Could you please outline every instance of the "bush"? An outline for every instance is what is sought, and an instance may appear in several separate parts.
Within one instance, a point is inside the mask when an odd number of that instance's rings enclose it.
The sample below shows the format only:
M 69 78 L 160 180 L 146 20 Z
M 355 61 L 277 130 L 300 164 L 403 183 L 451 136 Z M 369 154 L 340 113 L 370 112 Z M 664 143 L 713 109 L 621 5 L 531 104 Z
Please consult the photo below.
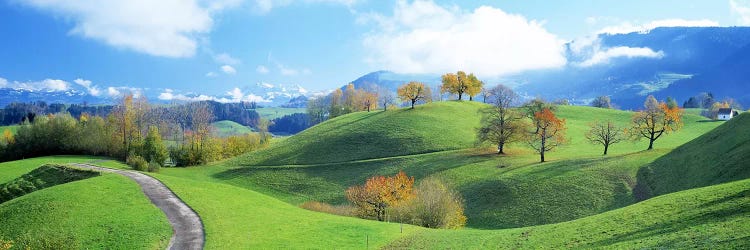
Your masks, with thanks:
M 134 169 L 140 171 L 147 171 L 149 166 L 148 167 L 148 162 L 142 157 L 138 155 L 129 155 L 126 160 L 126 164 L 130 166 Z
M 399 221 L 430 228 L 437 228 L 454 229 L 463 227 L 466 223 L 466 218 L 464 214 L 463 203 L 462 199 L 458 193 L 450 188 L 439 179 L 429 178 L 422 181 L 416 189 L 416 197 L 409 202 L 400 206 L 392 207 L 389 212 Z
M 148 165 L 148 172 L 152 172 L 157 173 L 160 171 L 161 165 L 155 161 L 150 161 Z
M 325 203 L 314 201 L 308 201 L 299 206 L 304 209 L 336 215 L 353 217 L 355 216 L 356 208 L 350 205 L 332 205 Z

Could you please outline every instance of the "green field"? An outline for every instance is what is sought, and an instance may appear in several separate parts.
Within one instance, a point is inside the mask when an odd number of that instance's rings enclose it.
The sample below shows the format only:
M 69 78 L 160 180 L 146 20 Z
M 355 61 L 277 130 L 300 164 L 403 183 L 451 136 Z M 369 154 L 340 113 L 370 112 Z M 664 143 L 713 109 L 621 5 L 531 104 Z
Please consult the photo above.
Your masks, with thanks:
M 589 123 L 595 120 L 612 120 L 622 128 L 629 124 L 632 112 L 560 105 L 557 115 L 566 119 L 570 142 L 547 155 L 548 163 L 538 163 L 538 156 L 521 143 L 510 144 L 507 155 L 496 155 L 491 147 L 474 145 L 474 129 L 479 123 L 478 111 L 484 104 L 469 102 L 438 102 L 411 109 L 352 113 L 317 125 L 297 135 L 273 142 L 268 148 L 205 166 L 182 168 L 163 168 L 160 173 L 148 173 L 162 181 L 198 213 L 206 226 L 206 249 L 269 248 L 424 248 L 428 249 L 551 248 L 750 248 L 750 170 L 744 163 L 750 160 L 750 132 L 744 128 L 750 126 L 750 115 L 743 115 L 729 122 L 709 122 L 692 110 L 686 111 L 683 129 L 657 140 L 654 150 L 646 151 L 647 141 L 625 142 L 612 146 L 608 156 L 602 156 L 602 147 L 590 144 L 583 139 Z M 438 230 L 406 225 L 402 234 L 400 224 L 329 215 L 302 209 L 296 206 L 307 201 L 320 201 L 335 204 L 345 203 L 344 190 L 350 186 L 360 184 L 372 175 L 392 175 L 401 169 L 418 181 L 428 177 L 441 178 L 464 196 L 468 228 L 459 230 Z M 0 171 L 0 180 L 11 180 L 34 168 L 22 164 L 0 166 L 11 171 Z M 33 193 L 38 195 L 73 184 L 116 177 L 106 175 L 57 186 Z M 106 159 L 96 162 L 109 167 L 128 168 L 120 163 Z M 53 157 L 46 160 L 73 161 L 91 161 L 91 158 Z M 46 161 L 41 158 L 25 160 L 39 165 Z M 11 202 L 33 196 L 27 195 Z M 144 226 L 158 227 L 153 223 Z
M 296 113 L 306 113 L 306 108 L 293 108 L 271 107 L 263 107 L 265 108 L 260 108 L 254 109 L 261 117 L 268 120 L 272 120 L 278 118 L 288 115 Z
M 10 125 L 8 126 L 0 126 L 0 133 L 3 133 L 6 129 L 10 131 L 14 134 L 15 134 L 17 130 L 20 126 L 21 125 Z
M 215 128 L 214 132 L 215 136 L 222 137 L 228 137 L 236 135 L 240 135 L 247 134 L 253 132 L 253 129 L 235 122 L 226 120 L 218 121 L 211 124 Z
M 33 192 L 0 204 L 0 240 L 11 240 L 18 249 L 82 249 L 86 248 L 133 249 L 164 249 L 169 242 L 172 231 L 164 214 L 149 201 L 136 183 L 126 177 L 114 174 L 103 174 L 101 176 L 54 186 Z M 103 159 L 88 157 L 47 157 L 0 163 L 0 183 L 15 179 L 45 163 L 98 162 Z

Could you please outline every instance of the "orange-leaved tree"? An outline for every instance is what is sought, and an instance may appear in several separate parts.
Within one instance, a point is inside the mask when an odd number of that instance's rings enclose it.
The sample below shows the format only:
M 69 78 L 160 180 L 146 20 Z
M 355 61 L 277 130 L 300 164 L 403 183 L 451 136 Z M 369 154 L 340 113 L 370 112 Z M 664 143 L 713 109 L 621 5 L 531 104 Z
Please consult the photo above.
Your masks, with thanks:
M 653 149 L 653 143 L 663 135 L 679 130 L 682 126 L 682 115 L 683 111 L 678 107 L 669 108 L 667 104 L 663 102 L 659 103 L 653 96 L 649 95 L 644 104 L 645 109 L 635 113 L 632 118 L 632 126 L 629 132 L 634 139 L 646 138 L 649 139 L 649 146 L 647 150 Z
M 373 217 L 380 221 L 385 220 L 386 210 L 388 207 L 397 206 L 411 199 L 415 196 L 413 188 L 414 181 L 414 177 L 408 177 L 402 170 L 396 175 L 391 177 L 379 176 L 370 177 L 363 186 L 353 186 L 346 190 L 347 199 L 356 206 L 361 217 Z
M 530 147 L 540 154 L 540 162 L 545 162 L 545 152 L 548 152 L 561 145 L 567 142 L 565 135 L 566 128 L 565 125 L 565 119 L 558 119 L 555 115 L 549 108 L 543 108 L 541 111 L 535 112 L 533 117 L 534 129 L 528 136 L 527 141 Z
M 400 98 L 405 101 L 411 101 L 411 108 L 413 109 L 416 102 L 420 100 L 424 100 L 429 101 L 431 97 L 431 93 L 429 88 L 424 83 L 418 82 L 410 82 L 401 86 L 397 89 L 397 93 Z

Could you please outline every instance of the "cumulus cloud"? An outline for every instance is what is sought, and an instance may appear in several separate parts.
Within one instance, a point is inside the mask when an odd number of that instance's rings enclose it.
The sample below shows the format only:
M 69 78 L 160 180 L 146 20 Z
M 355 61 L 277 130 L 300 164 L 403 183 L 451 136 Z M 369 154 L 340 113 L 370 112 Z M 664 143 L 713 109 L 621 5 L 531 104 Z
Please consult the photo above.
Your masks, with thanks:
M 714 27 L 719 26 L 718 22 L 706 19 L 696 20 L 674 19 L 666 19 L 662 20 L 657 20 L 641 24 L 635 24 L 627 22 L 614 26 L 609 26 L 602 29 L 597 32 L 599 34 L 626 34 L 636 32 L 643 33 L 647 33 L 656 28 L 663 27 Z
M 456 7 L 445 7 L 437 5 L 432 1 L 418 0 L 413 2 L 399 1 L 390 17 L 377 14 L 367 14 L 360 17 L 359 23 L 376 23 L 376 29 L 364 36 L 363 45 L 371 53 L 366 60 L 375 66 L 403 73 L 441 73 L 464 70 L 483 76 L 498 76 L 527 70 L 560 67 L 566 64 L 563 41 L 545 29 L 541 21 L 529 20 L 521 15 L 507 13 L 501 9 L 485 6 L 469 11 L 463 10 Z
M 269 73 L 269 69 L 266 67 L 262 65 L 260 65 L 256 67 L 256 72 L 260 73 L 261 74 L 265 74 Z
M 730 0 L 729 2 L 731 11 L 733 14 L 738 15 L 738 23 L 741 25 L 750 25 L 750 2 L 746 1 Z
M 0 88 L 3 88 L 8 85 L 8 81 L 6 79 L 2 78 L 0 78 Z
M 221 69 L 225 74 L 229 74 L 233 75 L 237 73 L 236 69 L 233 67 L 229 65 L 223 65 L 222 67 L 221 65 Z
M 99 96 L 101 93 L 100 89 L 96 86 L 92 85 L 92 83 L 90 80 L 86 80 L 79 78 L 77 80 L 76 78 L 73 82 L 83 87 L 88 91 L 90 95 L 95 96 Z
M 107 90 L 107 94 L 111 97 L 116 97 L 121 95 L 121 93 L 117 88 L 113 87 L 108 87 Z
M 628 47 L 623 46 L 617 47 L 609 48 L 605 50 L 598 51 L 590 58 L 578 64 L 580 66 L 584 67 L 588 67 L 600 64 L 607 63 L 611 60 L 615 58 L 634 58 L 638 57 L 643 58 L 650 58 L 659 59 L 664 57 L 664 53 L 661 51 L 656 52 L 649 48 L 641 47 Z
M 241 1 L 237 0 L 209 1 L 189 0 L 164 0 L 160 1 L 142 0 L 119 1 L 115 0 L 89 1 L 43 0 L 21 0 L 25 4 L 64 17 L 73 22 L 74 26 L 70 33 L 103 42 L 111 46 L 127 49 L 155 56 L 174 57 L 190 57 L 194 55 L 197 47 L 197 38 L 210 32 L 213 22 L 212 15 L 221 10 L 239 5 Z

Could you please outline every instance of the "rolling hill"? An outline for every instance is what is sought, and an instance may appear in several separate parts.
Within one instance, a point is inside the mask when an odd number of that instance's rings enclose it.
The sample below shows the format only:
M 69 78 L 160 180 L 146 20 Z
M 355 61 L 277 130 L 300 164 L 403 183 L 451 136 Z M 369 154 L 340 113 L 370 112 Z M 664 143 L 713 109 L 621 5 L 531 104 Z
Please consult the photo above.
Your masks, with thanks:
M 388 111 L 359 112 L 335 118 L 310 128 L 288 139 L 284 140 L 241 160 L 241 164 L 266 165 L 288 165 L 334 163 L 433 152 L 473 147 L 474 141 L 474 130 L 479 124 L 478 110 L 485 104 L 473 102 L 437 102 L 419 106 L 415 110 L 403 109 Z

